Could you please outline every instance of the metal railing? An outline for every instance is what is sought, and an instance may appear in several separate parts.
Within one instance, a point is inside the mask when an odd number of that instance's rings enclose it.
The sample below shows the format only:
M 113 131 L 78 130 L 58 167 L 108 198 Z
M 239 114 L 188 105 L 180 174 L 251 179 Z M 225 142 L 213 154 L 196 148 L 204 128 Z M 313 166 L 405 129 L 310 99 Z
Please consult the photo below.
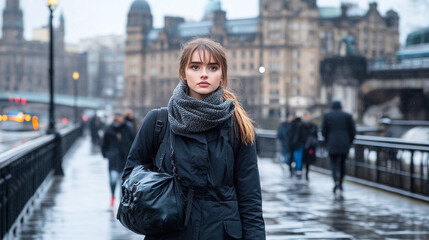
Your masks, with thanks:
M 15 231 L 12 228 L 16 222 L 22 221 L 21 217 L 28 202 L 46 179 L 54 174 L 62 174 L 62 157 L 73 144 L 82 134 L 82 127 L 73 127 L 61 130 L 58 134 L 44 136 L 28 142 L 16 148 L 0 154 L 0 239 L 4 239 L 6 235 L 10 235 L 10 231 Z
M 404 140 L 396 138 L 357 135 L 350 151 L 346 165 L 346 174 L 354 178 L 362 180 L 361 183 L 371 183 L 369 185 L 419 199 L 429 201 L 429 142 Z M 277 157 L 280 152 L 280 144 L 276 137 L 276 131 L 264 130 L 257 130 L 257 152 L 260 157 Z M 316 152 L 317 159 L 315 165 L 322 168 L 330 169 L 329 156 L 322 137 L 320 138 L 318 147 Z

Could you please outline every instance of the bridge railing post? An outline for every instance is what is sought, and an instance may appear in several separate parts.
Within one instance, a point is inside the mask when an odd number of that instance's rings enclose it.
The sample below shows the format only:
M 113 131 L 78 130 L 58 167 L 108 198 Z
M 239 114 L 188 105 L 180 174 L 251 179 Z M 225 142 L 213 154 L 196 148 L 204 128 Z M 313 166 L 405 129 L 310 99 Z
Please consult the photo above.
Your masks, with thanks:
M 412 149 L 411 153 L 409 169 L 409 191 L 413 193 L 414 191 L 414 152 Z
M 57 132 L 55 135 L 55 159 L 54 157 L 55 165 L 55 170 L 54 175 L 59 176 L 64 176 L 64 172 L 62 166 L 62 155 L 63 157 L 62 150 L 62 135 Z

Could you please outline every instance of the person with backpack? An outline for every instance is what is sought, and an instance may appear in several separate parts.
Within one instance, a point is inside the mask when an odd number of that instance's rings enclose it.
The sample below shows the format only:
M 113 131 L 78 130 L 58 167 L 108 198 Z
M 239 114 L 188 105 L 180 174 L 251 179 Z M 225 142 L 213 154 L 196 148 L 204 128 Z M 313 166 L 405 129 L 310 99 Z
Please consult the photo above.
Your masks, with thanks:
M 112 123 L 105 129 L 101 146 L 101 150 L 103 157 L 108 159 L 109 177 L 110 188 L 111 192 L 110 205 L 113 206 L 115 201 L 115 190 L 117 185 L 119 181 L 125 165 L 128 153 L 131 147 L 133 140 L 135 136 L 134 131 L 128 123 L 126 123 L 123 114 L 121 110 L 114 110 L 114 119 Z
M 156 169 L 161 169 L 167 173 L 176 176 L 186 205 L 185 224 L 177 229 L 164 229 L 156 224 L 152 226 L 158 234 L 145 236 L 145 240 L 185 239 L 189 240 L 228 239 L 265 239 L 265 227 L 262 211 L 261 191 L 256 153 L 254 127 L 251 120 L 232 93 L 227 90 L 228 79 L 226 54 L 222 46 L 218 43 L 206 38 L 197 38 L 187 43 L 183 48 L 179 65 L 179 82 L 168 103 L 166 120 L 159 120 L 162 110 L 156 109 L 149 112 L 144 119 L 129 153 L 123 176 L 123 180 L 133 177 L 134 169 L 140 166 L 152 165 Z M 161 133 L 155 135 L 154 130 L 162 128 Z M 147 219 L 142 217 L 138 222 Z

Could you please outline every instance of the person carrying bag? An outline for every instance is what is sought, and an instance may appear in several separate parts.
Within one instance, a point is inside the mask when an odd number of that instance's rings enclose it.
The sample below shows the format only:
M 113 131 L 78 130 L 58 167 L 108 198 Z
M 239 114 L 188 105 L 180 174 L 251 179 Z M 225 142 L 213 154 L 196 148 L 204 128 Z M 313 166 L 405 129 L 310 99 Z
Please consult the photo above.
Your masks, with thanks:
M 118 216 L 122 223 L 135 232 L 145 234 L 145 240 L 205 240 L 240 239 L 265 240 L 265 226 L 262 214 L 262 200 L 256 153 L 254 129 L 252 122 L 233 94 L 226 90 L 228 80 L 226 54 L 221 45 L 209 39 L 197 38 L 187 43 L 184 47 L 180 58 L 179 71 L 180 80 L 168 104 L 168 119 L 164 122 L 162 138 L 154 136 L 154 130 L 161 121 L 157 121 L 159 110 L 151 110 L 144 119 L 129 153 L 123 175 L 124 183 L 123 187 L 124 193 Z M 169 207 L 160 204 L 165 197 Z M 164 180 L 152 180 L 159 177 Z

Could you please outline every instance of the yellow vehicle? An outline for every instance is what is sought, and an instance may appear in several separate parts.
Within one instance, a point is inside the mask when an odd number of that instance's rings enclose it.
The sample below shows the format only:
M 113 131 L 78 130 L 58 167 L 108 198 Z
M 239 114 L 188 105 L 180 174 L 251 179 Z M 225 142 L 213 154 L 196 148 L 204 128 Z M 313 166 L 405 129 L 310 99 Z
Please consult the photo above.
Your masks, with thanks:
M 5 114 L 0 114 L 0 128 L 1 130 L 12 131 L 30 131 L 39 130 L 39 120 L 38 116 L 29 113 L 25 113 L 21 111 L 17 110 L 10 110 L 3 113 Z

